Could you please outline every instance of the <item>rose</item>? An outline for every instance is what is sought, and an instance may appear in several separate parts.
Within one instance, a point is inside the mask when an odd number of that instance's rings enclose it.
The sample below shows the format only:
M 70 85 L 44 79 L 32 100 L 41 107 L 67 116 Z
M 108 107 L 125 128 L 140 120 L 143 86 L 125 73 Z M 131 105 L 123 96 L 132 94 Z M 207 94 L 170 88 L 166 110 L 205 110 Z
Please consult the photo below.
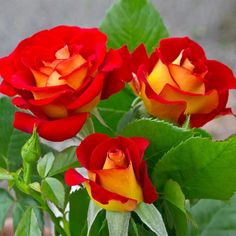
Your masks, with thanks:
M 148 141 L 146 139 L 138 137 L 128 138 L 122 137 L 110 138 L 103 134 L 95 133 L 85 138 L 77 148 L 77 156 L 80 163 L 83 167 L 87 169 L 88 178 L 86 178 L 81 175 L 74 169 L 69 169 L 65 174 L 65 182 L 69 185 L 79 185 L 83 182 L 92 200 L 100 206 L 105 209 L 113 211 L 131 211 L 135 209 L 138 203 L 142 202 L 151 203 L 157 199 L 157 194 L 152 184 L 149 179 L 147 172 L 146 164 L 143 158 L 144 152 L 148 145 Z
M 191 127 L 200 127 L 218 115 L 232 114 L 232 110 L 226 107 L 229 89 L 236 88 L 236 80 L 231 70 L 225 65 L 217 61 L 207 59 L 203 50 L 198 44 L 187 37 L 182 38 L 170 38 L 161 40 L 159 48 L 156 49 L 149 58 L 143 45 L 137 48 L 132 55 L 133 67 L 133 77 L 131 85 L 137 95 L 141 97 L 148 112 L 152 115 L 159 118 L 164 119 L 181 124 L 185 121 L 187 115 L 190 115 L 190 123 Z M 137 61 L 142 58 L 141 62 L 137 65 Z
M 119 51 L 114 50 L 106 51 L 106 43 L 107 37 L 97 29 L 86 29 L 70 26 L 59 26 L 49 30 L 45 30 L 37 33 L 31 37 L 23 40 L 9 56 L 0 59 L 0 73 L 3 78 L 0 89 L 1 93 L 11 96 L 19 95 L 13 99 L 13 104 L 22 109 L 30 110 L 34 115 L 18 112 L 15 113 L 14 127 L 26 132 L 32 132 L 34 125 L 37 125 L 37 130 L 40 136 L 53 141 L 61 141 L 73 137 L 81 128 L 87 118 L 88 114 L 98 103 L 102 99 L 108 98 L 112 94 L 118 91 L 124 86 L 123 77 L 118 73 L 122 63 L 121 57 Z

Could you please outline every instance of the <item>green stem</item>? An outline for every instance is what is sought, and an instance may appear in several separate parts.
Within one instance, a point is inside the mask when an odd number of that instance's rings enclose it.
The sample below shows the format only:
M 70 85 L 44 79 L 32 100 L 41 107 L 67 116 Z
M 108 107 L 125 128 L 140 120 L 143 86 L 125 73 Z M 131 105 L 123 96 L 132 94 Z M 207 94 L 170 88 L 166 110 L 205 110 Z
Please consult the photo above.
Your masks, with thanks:
M 70 236 L 70 234 L 67 234 L 65 230 L 61 227 L 59 218 L 56 217 L 53 212 L 49 207 L 47 203 L 44 199 L 42 199 L 40 195 L 31 189 L 30 188 L 25 182 L 20 181 L 16 179 L 15 184 L 16 182 L 16 187 L 21 191 L 28 195 L 29 195 L 38 202 L 41 206 L 50 216 L 50 217 L 54 224 L 56 231 L 62 235 L 63 236 Z
M 27 185 L 29 184 L 31 180 L 30 180 L 32 168 L 32 164 L 25 161 L 23 161 L 23 169 L 24 167 L 23 172 L 23 177 L 24 181 Z

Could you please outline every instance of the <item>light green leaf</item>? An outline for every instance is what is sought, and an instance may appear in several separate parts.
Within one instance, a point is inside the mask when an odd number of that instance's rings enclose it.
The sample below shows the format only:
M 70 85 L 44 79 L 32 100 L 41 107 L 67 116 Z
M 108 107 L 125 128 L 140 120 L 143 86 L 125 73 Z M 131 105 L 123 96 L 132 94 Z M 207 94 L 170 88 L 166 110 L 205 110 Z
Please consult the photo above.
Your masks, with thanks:
M 39 183 L 40 182 L 34 182 L 30 184 L 29 183 L 29 187 L 34 190 L 38 192 L 41 192 L 41 187 Z
M 137 136 L 146 138 L 150 143 L 145 153 L 145 159 L 147 160 L 149 168 L 153 168 L 155 164 L 161 156 L 175 146 L 184 141 L 195 135 L 189 130 L 183 129 L 165 121 L 149 119 L 141 119 L 130 123 L 124 129 L 122 133 L 124 136 L 129 137 Z
M 63 173 L 70 168 L 77 167 L 79 166 L 79 163 L 76 156 L 76 147 L 69 147 L 64 150 L 56 155 L 55 154 L 55 159 L 51 168 L 49 172 L 48 176 L 53 176 L 58 174 Z
M 69 201 L 70 205 L 69 218 L 71 235 L 75 235 L 86 236 L 87 232 L 87 217 L 88 207 L 90 200 L 90 199 L 87 192 L 85 188 L 81 188 L 70 195 Z
M 109 235 L 116 236 L 128 236 L 128 231 L 130 218 L 131 216 L 130 212 L 118 212 L 106 211 L 106 215 L 107 223 L 108 223 Z
M 0 180 L 12 180 L 13 178 L 13 177 L 10 172 L 9 172 L 5 169 L 0 167 Z
M 90 199 L 89 208 L 88 206 L 87 222 L 88 227 L 87 232 L 87 236 L 91 235 L 90 234 L 90 231 L 93 224 L 98 214 L 102 209 L 102 208 L 98 206 L 91 200 Z
M 129 49 L 132 51 L 140 44 L 143 43 L 145 44 L 149 53 L 152 52 L 154 47 L 158 45 L 160 39 L 168 37 L 168 33 L 164 24 L 159 14 L 153 5 L 147 0 L 138 0 L 134 1 L 126 0 L 120 0 L 114 4 L 108 12 L 100 27 L 101 30 L 108 35 L 108 46 L 116 49 L 122 46 L 127 44 Z
M 46 177 L 42 182 L 41 189 L 43 196 L 47 199 L 51 201 L 58 207 L 62 209 L 64 208 L 65 198 L 65 190 L 63 185 L 60 181 L 55 178 L 50 177 Z
M 201 200 L 191 208 L 190 212 L 197 223 L 198 228 L 191 225 L 190 224 L 188 236 L 236 236 L 236 226 L 235 222 L 236 216 L 236 195 L 234 195 L 230 202 L 227 203 L 222 201 L 216 200 L 204 200 L 206 199 Z
M 18 198 L 14 205 L 13 212 L 12 217 L 13 215 L 13 221 L 14 231 L 16 231 L 18 225 L 21 220 L 23 215 L 27 209 L 32 208 L 36 216 L 40 230 L 42 231 L 43 229 L 44 224 L 43 219 L 43 214 L 38 204 L 33 199 L 26 197 L 24 195 Z
M 199 199 L 203 198 L 216 199 L 229 199 L 236 190 L 236 163 L 235 159 L 236 147 L 236 135 L 225 141 L 214 141 L 204 138 L 192 138 L 187 140 L 174 148 L 164 155 L 160 161 L 156 165 L 153 172 L 152 179 L 153 184 L 160 190 L 167 181 L 168 179 L 172 179 L 177 182 L 178 182 L 183 192 L 187 199 Z
M 3 229 L 4 223 L 8 213 L 9 209 L 13 203 L 14 201 L 14 200 L 8 192 L 4 189 L 0 188 L 0 232 Z
M 163 198 L 165 201 L 165 208 L 169 208 L 164 210 L 171 212 L 170 213 L 170 217 L 172 217 L 172 221 L 168 220 L 168 223 L 173 222 L 176 232 L 176 236 L 187 236 L 187 215 L 185 207 L 185 197 L 178 183 L 172 180 L 169 180 L 165 186 L 164 191 Z
M 81 140 L 82 140 L 89 135 L 95 132 L 93 122 L 91 118 L 87 118 L 85 123 L 80 131 L 77 135 Z
M 25 212 L 22 217 L 15 233 L 15 236 L 41 236 L 42 234 L 42 233 L 39 226 L 37 218 L 34 212 L 33 208 L 28 208 Z
M 47 176 L 53 165 L 53 163 L 55 159 L 54 155 L 51 151 L 50 153 L 47 153 L 44 157 L 39 160 L 37 166 L 37 170 L 39 174 L 42 178 L 45 178 Z
M 154 232 L 159 236 L 168 236 L 163 220 L 161 215 L 157 209 L 153 204 L 148 204 L 141 202 L 135 210 L 135 211 L 143 223 L 144 223 Z

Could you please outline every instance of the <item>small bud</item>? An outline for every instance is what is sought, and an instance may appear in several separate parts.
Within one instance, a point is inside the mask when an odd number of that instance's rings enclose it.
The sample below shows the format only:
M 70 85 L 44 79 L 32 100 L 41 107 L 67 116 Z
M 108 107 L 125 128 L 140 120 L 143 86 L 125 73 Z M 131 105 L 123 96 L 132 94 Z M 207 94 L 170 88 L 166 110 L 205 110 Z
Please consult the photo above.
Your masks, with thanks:
M 24 161 L 28 163 L 33 163 L 37 161 L 41 155 L 40 145 L 39 143 L 39 139 L 37 134 L 36 127 L 34 127 L 33 133 L 29 140 L 25 143 L 21 150 L 21 154 Z

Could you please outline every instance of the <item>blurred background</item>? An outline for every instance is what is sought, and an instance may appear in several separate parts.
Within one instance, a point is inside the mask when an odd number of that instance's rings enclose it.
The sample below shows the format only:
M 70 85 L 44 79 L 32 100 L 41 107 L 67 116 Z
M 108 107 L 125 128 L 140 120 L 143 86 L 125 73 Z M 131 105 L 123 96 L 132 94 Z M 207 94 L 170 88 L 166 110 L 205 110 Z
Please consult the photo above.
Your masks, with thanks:
M 236 0 L 177 0 L 151 0 L 159 11 L 168 29 L 171 36 L 189 36 L 201 44 L 205 50 L 208 58 L 219 60 L 231 67 L 236 74 L 236 32 L 235 28 L 236 22 Z M 77 25 L 83 27 L 98 27 L 106 12 L 115 0 L 6 0 L 0 0 L 1 5 L 0 12 L 0 57 L 7 55 L 15 48 L 18 42 L 36 32 L 40 30 L 62 24 L 73 25 Z M 230 116 L 226 116 L 209 123 L 204 127 L 218 139 L 223 139 L 236 132 L 236 118 Z M 233 107 L 234 112 L 236 113 L 236 92 L 232 92 L 230 97 L 229 106 Z

